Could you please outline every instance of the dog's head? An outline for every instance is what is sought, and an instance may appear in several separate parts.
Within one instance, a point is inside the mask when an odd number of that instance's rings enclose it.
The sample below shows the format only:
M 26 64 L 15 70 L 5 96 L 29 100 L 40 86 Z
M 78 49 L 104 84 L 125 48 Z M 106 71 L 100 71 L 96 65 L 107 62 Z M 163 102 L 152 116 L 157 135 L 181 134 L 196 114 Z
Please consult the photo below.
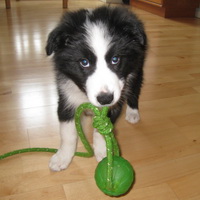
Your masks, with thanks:
M 61 73 L 62 73 L 73 81 L 82 91 L 86 93 L 90 102 L 97 106 L 114 105 L 119 100 L 126 81 L 129 75 L 135 76 L 138 70 L 142 67 L 146 48 L 146 36 L 142 24 L 133 13 L 123 8 L 114 8 L 102 7 L 91 11 L 87 10 L 82 10 L 75 12 L 66 13 L 63 17 L 59 25 L 50 33 L 46 48 L 47 55 L 54 53 L 55 69 Z

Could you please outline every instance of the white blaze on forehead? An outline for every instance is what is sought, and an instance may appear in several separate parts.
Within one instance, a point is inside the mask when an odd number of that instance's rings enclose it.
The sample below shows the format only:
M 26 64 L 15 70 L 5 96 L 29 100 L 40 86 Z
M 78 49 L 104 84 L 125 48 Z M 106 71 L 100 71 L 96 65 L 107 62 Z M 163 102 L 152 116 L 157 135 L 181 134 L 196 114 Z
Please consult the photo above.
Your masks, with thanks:
M 93 74 L 89 76 L 86 82 L 86 89 L 89 100 L 96 106 L 101 106 L 98 102 L 96 97 L 102 92 L 107 93 L 111 93 L 114 95 L 114 99 L 112 103 L 113 104 L 117 102 L 119 100 L 123 86 L 123 81 L 119 79 L 115 73 L 111 71 L 107 65 L 107 63 L 105 59 L 106 54 L 108 51 L 110 47 L 111 41 L 111 36 L 110 36 L 106 25 L 101 22 L 92 23 L 88 19 L 85 25 L 86 31 L 86 33 L 85 38 L 88 45 L 95 55 L 97 60 L 96 59 L 96 64 L 95 68 L 96 68 Z
M 104 57 L 109 48 L 110 42 L 111 42 L 111 38 L 109 35 L 108 31 L 106 27 L 106 25 L 101 22 L 99 22 L 93 23 L 88 20 L 87 20 L 85 25 L 86 31 L 86 39 L 89 46 L 94 52 L 96 56 L 100 57 L 99 56 Z

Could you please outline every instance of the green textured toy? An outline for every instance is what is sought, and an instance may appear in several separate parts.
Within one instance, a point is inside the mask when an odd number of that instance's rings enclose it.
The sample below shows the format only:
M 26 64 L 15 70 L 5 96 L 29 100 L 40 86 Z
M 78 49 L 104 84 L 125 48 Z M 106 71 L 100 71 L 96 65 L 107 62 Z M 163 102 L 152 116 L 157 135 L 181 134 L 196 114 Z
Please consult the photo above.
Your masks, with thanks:
M 89 109 L 94 112 L 93 123 L 93 127 L 97 129 L 99 133 L 103 135 L 105 138 L 107 150 L 107 157 L 102 160 L 98 165 L 95 171 L 95 177 L 96 183 L 100 190 L 106 194 L 110 196 L 119 196 L 124 194 L 128 192 L 132 185 L 135 179 L 135 173 L 130 163 L 126 160 L 120 156 L 119 149 L 118 145 L 113 133 L 113 125 L 110 120 L 107 116 L 108 111 L 108 107 L 104 107 L 100 109 L 89 103 L 84 103 L 77 108 L 75 116 L 75 123 L 78 134 L 87 151 L 88 152 L 76 152 L 74 155 L 84 157 L 90 157 L 94 155 L 94 153 L 83 132 L 81 124 L 81 115 L 84 110 Z M 7 153 L 3 155 L 0 155 L 0 160 L 13 155 L 28 152 L 51 152 L 55 153 L 58 149 L 44 148 L 29 148 L 25 149 L 22 149 Z
M 75 117 L 77 131 L 83 143 L 86 141 L 83 137 L 83 132 L 80 126 L 80 117 L 82 113 L 85 109 L 89 109 L 93 111 L 95 115 L 94 114 L 93 121 L 93 127 L 97 129 L 99 133 L 105 137 L 107 149 L 107 157 L 102 160 L 98 165 L 95 171 L 95 177 L 96 183 L 100 190 L 106 194 L 112 196 L 119 196 L 125 194 L 129 190 L 133 183 L 135 178 L 135 174 L 133 169 L 130 163 L 126 160 L 120 156 L 119 149 L 118 145 L 113 133 L 113 125 L 110 120 L 107 116 L 108 112 L 108 107 L 104 107 L 101 109 L 98 108 L 89 103 L 85 103 L 78 107 Z M 84 144 L 86 149 L 88 150 L 88 156 L 92 154 L 92 150 L 88 142 Z

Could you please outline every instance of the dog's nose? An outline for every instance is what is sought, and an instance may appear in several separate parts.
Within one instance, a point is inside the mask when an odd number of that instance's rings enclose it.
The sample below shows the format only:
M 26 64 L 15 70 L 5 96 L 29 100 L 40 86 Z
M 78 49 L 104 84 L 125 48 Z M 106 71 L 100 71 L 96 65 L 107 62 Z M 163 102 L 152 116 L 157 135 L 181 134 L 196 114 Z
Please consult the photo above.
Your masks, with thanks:
M 114 97 L 112 93 L 107 93 L 101 92 L 97 97 L 97 101 L 102 105 L 110 104 L 113 100 Z

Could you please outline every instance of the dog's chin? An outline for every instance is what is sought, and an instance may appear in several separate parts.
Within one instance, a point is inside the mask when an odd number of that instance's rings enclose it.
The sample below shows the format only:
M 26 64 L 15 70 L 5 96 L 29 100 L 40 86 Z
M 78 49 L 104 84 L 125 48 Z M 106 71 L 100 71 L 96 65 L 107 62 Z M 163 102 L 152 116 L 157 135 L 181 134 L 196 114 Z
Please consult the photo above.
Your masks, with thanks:
M 93 105 L 100 108 L 105 107 L 110 107 L 114 105 L 115 104 L 110 103 L 112 104 L 108 104 L 102 105 L 98 103 L 96 104 L 92 103 Z

